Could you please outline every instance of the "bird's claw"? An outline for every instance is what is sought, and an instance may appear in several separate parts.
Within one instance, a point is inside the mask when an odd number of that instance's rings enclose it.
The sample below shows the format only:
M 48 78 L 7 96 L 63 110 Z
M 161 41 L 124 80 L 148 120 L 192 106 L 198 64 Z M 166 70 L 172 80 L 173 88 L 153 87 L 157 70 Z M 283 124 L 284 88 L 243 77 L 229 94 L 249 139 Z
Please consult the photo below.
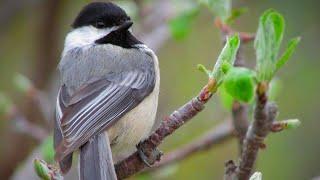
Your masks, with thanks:
M 160 160 L 160 159 L 163 154 L 158 148 L 152 149 L 152 150 L 149 156 L 147 156 L 144 150 L 144 147 L 140 145 L 142 144 L 140 143 L 137 145 L 136 146 L 137 150 L 140 157 L 143 162 L 146 166 L 151 167 L 155 162 Z

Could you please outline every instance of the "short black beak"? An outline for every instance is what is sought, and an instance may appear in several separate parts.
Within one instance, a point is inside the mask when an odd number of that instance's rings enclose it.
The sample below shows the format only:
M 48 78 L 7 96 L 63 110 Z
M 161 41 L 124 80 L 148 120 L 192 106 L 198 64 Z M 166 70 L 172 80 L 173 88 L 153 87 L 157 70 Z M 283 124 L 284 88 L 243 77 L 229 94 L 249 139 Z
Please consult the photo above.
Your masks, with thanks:
M 131 21 L 125 21 L 124 23 L 119 26 L 116 30 L 117 31 L 128 30 L 133 24 L 133 22 Z

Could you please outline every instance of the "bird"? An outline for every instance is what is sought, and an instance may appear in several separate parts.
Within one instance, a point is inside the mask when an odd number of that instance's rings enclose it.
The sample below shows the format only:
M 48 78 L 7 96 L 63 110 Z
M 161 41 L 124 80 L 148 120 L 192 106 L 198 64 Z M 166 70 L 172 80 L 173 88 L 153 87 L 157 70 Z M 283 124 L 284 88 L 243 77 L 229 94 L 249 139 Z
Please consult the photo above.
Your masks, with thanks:
M 155 123 L 158 101 L 160 82 L 160 74 L 158 58 L 152 50 L 134 36 L 131 29 L 133 22 L 123 9 L 111 2 L 92 2 L 83 7 L 72 24 L 72 28 L 66 36 L 60 62 L 58 68 L 60 75 L 60 86 L 57 96 L 55 112 L 56 116 L 54 123 L 54 139 L 55 159 L 58 163 L 62 173 L 66 174 L 72 166 L 72 157 L 74 152 L 79 150 L 79 178 L 83 180 L 93 179 L 97 180 L 102 179 L 112 180 L 117 179 L 113 165 L 123 160 L 137 150 L 137 144 L 149 136 Z

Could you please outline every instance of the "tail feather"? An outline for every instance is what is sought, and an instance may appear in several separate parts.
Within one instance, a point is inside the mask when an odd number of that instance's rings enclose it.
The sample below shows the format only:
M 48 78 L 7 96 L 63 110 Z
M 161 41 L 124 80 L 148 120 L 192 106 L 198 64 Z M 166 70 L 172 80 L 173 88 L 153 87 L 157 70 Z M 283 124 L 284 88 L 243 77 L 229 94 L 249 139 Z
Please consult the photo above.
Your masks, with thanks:
M 63 159 L 64 160 L 59 161 L 59 166 L 62 173 L 65 174 L 68 172 L 69 172 L 70 169 L 72 165 L 72 157 L 73 153 L 72 153 L 68 155 Z
M 79 174 L 80 180 L 115 180 L 117 179 L 112 158 L 110 143 L 108 137 L 103 133 L 100 134 L 93 137 L 84 145 L 80 148 L 80 155 Z

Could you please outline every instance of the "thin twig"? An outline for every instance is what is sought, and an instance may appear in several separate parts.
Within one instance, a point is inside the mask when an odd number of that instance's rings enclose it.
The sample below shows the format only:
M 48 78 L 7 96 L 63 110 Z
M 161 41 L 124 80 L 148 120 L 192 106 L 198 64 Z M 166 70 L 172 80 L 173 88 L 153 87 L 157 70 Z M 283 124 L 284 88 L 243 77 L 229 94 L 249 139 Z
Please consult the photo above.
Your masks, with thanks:
M 172 152 L 167 153 L 161 160 L 162 161 L 157 162 L 151 169 L 147 169 L 147 171 L 153 170 L 158 168 L 161 167 L 176 163 L 198 152 L 205 151 L 211 148 L 216 145 L 220 144 L 228 140 L 234 136 L 234 130 L 230 122 L 231 121 L 225 121 L 219 125 L 215 127 L 206 134 L 198 139 Z
M 218 27 L 223 35 L 222 37 L 225 37 L 232 34 L 237 33 L 238 33 L 241 40 L 241 42 L 246 43 L 246 42 L 250 42 L 255 39 L 255 34 L 244 32 L 239 32 L 235 31 L 230 27 L 222 22 L 220 18 L 216 18 L 214 24 L 215 22 L 216 27 Z M 222 40 L 225 41 L 225 39 Z
M 235 180 L 236 178 L 236 171 L 237 167 L 233 160 L 230 160 L 225 163 L 225 167 L 224 180 Z

